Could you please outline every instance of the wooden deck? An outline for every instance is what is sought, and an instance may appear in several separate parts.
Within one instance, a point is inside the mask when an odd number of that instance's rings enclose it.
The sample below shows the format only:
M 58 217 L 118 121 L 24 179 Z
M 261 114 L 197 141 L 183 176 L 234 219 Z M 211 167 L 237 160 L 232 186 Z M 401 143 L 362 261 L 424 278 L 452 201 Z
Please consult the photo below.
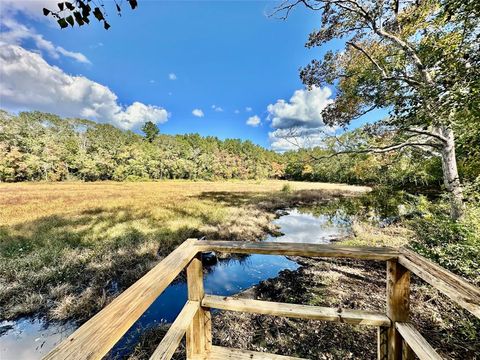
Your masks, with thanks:
M 307 360 L 307 359 L 295 357 L 285 356 L 267 353 L 258 352 L 243 350 L 229 348 L 216 346 L 213 346 L 211 351 L 207 352 L 206 354 L 196 355 L 191 360 Z
M 188 299 L 182 310 L 152 355 L 151 359 L 170 359 L 185 335 L 186 341 L 187 359 L 206 359 L 219 360 L 230 359 L 287 360 L 300 358 L 212 346 L 212 330 L 211 307 L 227 311 L 237 311 L 269 315 L 366 325 L 378 327 L 378 360 L 411 360 L 414 354 L 421 359 L 442 359 L 409 321 L 410 275 L 415 274 L 447 296 L 455 303 L 480 318 L 480 290 L 457 276 L 411 251 L 384 247 L 349 247 L 292 243 L 258 243 L 219 241 L 199 241 L 195 239 L 188 239 L 155 267 L 50 352 L 44 359 L 101 359 L 116 343 L 185 267 L 187 275 Z M 387 268 L 387 314 L 356 309 L 342 309 L 242 299 L 204 294 L 201 255 L 204 251 L 251 254 L 293 255 L 315 257 L 338 257 L 368 260 L 385 261 Z

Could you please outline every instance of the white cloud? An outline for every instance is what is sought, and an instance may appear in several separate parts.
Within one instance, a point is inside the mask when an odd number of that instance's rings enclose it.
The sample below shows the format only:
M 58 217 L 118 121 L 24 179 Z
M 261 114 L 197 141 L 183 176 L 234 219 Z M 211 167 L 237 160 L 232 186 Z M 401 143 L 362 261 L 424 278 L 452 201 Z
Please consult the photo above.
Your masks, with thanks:
M 174 73 L 170 73 L 168 76 L 169 80 L 176 80 L 177 78 L 176 74 Z
M 192 113 L 193 115 L 200 118 L 204 117 L 204 113 L 201 109 L 197 109 L 197 108 L 192 111 Z
M 261 123 L 261 119 L 256 115 L 249 117 L 246 122 L 247 125 L 254 127 L 258 127 Z
M 50 65 L 37 53 L 32 52 L 16 45 L 0 44 L 0 92 L 1 106 L 11 111 L 26 110 L 38 110 L 57 114 L 69 117 L 85 117 L 99 122 L 110 123 L 125 129 L 132 129 L 145 122 L 163 123 L 167 121 L 169 116 L 168 112 L 161 107 L 135 102 L 127 107 L 119 104 L 117 95 L 107 87 L 82 76 L 74 76 L 67 74 L 58 67 Z
M 336 131 L 336 128 L 326 126 L 323 121 L 322 112 L 333 100 L 329 98 L 332 94 L 330 89 L 314 87 L 310 90 L 296 90 L 288 102 L 284 100 L 279 100 L 274 104 L 268 105 L 267 109 L 269 114 L 268 118 L 271 122 L 271 126 L 274 130 L 269 133 L 269 138 L 272 149 L 279 151 L 293 150 L 301 148 L 309 148 L 323 145 L 326 136 L 331 134 Z
M 21 45 L 26 40 L 32 40 L 38 50 L 46 53 L 53 58 L 57 59 L 63 56 L 71 58 L 79 62 L 89 64 L 90 62 L 88 58 L 84 55 L 82 53 L 69 51 L 60 46 L 56 46 L 52 42 L 45 39 L 42 35 L 37 33 L 35 30 L 17 22 L 13 17 L 3 16 L 0 19 L 0 26 L 1 30 L 0 35 L 0 44 L 8 44 Z
M 58 9 L 57 3 L 60 1 L 54 0 L 2 0 L 0 3 L 0 12 L 1 16 L 7 16 L 14 15 L 18 13 L 21 13 L 32 19 L 38 20 L 51 21 L 55 21 L 50 17 L 44 17 L 42 9 L 47 8 L 53 10 Z
M 252 107 L 246 107 L 245 110 L 247 112 L 251 112 L 252 111 Z
M 283 129 L 299 126 L 308 127 L 318 127 L 324 125 L 322 116 L 322 112 L 328 104 L 334 101 L 329 97 L 333 94 L 330 89 L 326 87 L 322 88 L 315 87 L 310 90 L 297 90 L 288 102 L 281 99 L 274 104 L 268 105 L 267 109 L 269 113 L 269 118 L 272 122 L 272 128 Z
M 218 112 L 222 112 L 224 111 L 223 108 L 215 105 L 212 105 L 211 107 L 214 111 Z
M 241 111 L 237 109 L 235 110 L 234 111 L 235 114 L 239 114 L 240 112 Z

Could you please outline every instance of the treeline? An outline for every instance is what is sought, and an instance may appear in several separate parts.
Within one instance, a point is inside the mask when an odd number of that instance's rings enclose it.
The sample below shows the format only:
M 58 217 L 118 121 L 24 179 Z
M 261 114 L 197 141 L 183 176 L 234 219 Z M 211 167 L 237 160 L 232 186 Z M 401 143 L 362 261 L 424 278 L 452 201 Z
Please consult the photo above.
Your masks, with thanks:
M 386 184 L 392 186 L 438 187 L 442 185 L 442 172 L 440 158 L 415 148 L 407 148 L 402 151 L 382 154 L 349 154 L 332 157 L 332 153 L 340 150 L 361 148 L 367 145 L 380 146 L 383 139 L 371 137 L 360 129 L 348 132 L 339 137 L 326 140 L 322 148 L 290 151 L 282 154 L 267 150 L 251 142 L 234 139 L 220 140 L 215 137 L 203 137 L 197 134 L 181 135 L 169 135 L 159 134 L 156 127 L 144 126 L 145 137 L 130 131 L 123 131 L 113 126 L 80 119 L 64 119 L 55 115 L 37 112 L 25 112 L 15 115 L 0 110 L 0 182 L 81 180 L 85 181 L 110 180 L 202 179 L 206 180 L 229 179 L 264 179 L 269 178 L 361 184 Z M 462 179 L 473 182 L 480 174 L 480 130 L 475 127 L 464 131 L 458 131 L 457 156 Z
M 202 137 L 197 134 L 172 136 L 160 134 L 148 139 L 130 131 L 123 131 L 111 125 L 98 123 L 81 119 L 63 119 L 55 115 L 38 112 L 23 112 L 18 115 L 13 115 L 1 110 L 0 115 L 0 181 L 5 182 L 30 181 L 60 181 L 75 179 L 87 181 L 106 180 L 177 179 L 241 179 L 278 178 L 284 176 L 284 165 L 281 155 L 258 146 L 249 141 L 231 140 L 222 141 L 215 137 Z

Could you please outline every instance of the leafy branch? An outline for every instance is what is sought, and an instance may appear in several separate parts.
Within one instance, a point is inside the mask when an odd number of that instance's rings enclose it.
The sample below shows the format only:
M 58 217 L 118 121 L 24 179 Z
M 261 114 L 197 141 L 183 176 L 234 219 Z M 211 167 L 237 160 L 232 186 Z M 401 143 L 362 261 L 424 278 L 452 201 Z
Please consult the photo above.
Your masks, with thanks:
M 44 16 L 51 16 L 57 20 L 57 22 L 61 29 L 66 28 L 69 26 L 74 27 L 75 23 L 79 26 L 89 24 L 92 17 L 96 18 L 99 22 L 103 22 L 104 29 L 107 30 L 111 27 L 106 19 L 108 15 L 102 0 L 75 0 L 71 2 L 68 1 L 56 3 L 59 10 L 55 10 L 43 8 L 43 12 Z M 123 0 L 121 0 L 120 4 L 115 0 L 114 0 L 115 6 L 118 16 L 121 16 Z M 138 5 L 137 0 L 126 0 L 130 5 L 131 9 L 134 10 Z

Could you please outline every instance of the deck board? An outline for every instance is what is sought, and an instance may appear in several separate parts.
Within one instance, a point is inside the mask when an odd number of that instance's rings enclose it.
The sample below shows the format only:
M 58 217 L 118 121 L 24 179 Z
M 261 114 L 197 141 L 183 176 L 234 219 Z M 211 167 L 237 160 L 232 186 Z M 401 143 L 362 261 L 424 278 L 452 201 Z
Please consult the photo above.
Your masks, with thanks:
M 235 349 L 217 346 L 213 346 L 211 352 L 204 355 L 198 355 L 194 356 L 191 360 L 254 360 L 307 360 L 309 359 L 295 357 L 278 355 L 269 353 L 257 352 L 245 350 Z

